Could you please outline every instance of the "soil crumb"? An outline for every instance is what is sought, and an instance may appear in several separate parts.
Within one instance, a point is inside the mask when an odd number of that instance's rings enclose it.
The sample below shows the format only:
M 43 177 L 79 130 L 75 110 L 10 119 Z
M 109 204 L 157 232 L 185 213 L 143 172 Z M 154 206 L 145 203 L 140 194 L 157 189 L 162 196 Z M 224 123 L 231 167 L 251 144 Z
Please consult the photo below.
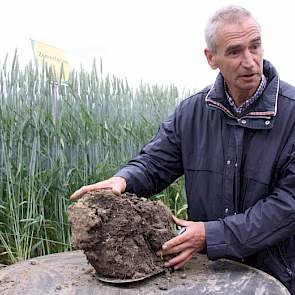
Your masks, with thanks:
M 167 240 L 173 238 L 175 234 L 171 227 L 173 223 L 171 212 L 163 203 L 144 199 L 131 194 L 122 194 L 122 197 L 115 196 L 112 191 L 104 189 L 92 192 L 85 195 L 68 209 L 72 234 L 71 238 L 75 247 L 84 251 L 89 262 L 95 269 L 97 273 L 106 277 L 121 279 L 136 279 L 164 269 L 164 259 L 155 254 Z

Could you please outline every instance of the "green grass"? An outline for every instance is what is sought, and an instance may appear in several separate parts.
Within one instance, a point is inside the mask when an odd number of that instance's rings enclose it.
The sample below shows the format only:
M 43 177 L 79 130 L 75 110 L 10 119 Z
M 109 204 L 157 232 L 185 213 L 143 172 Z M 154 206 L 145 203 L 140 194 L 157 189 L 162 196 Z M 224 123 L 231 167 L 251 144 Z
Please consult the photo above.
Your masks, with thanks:
M 5 62 L 1 65 L 0 82 L 0 263 L 8 264 L 33 257 L 71 249 L 66 211 L 70 202 L 68 196 L 81 186 L 108 178 L 114 174 L 118 168 L 132 158 L 148 140 L 152 138 L 162 120 L 173 111 L 181 97 L 176 87 L 172 86 L 167 87 L 143 84 L 134 90 L 129 86 L 127 80 L 109 76 L 103 77 L 98 73 L 95 63 L 92 72 L 72 72 L 68 84 L 53 83 L 53 73 L 44 67 L 39 73 L 31 63 L 20 70 L 16 54 L 10 69 Z M 186 217 L 186 204 L 182 178 L 154 198 L 163 200 L 177 216 Z

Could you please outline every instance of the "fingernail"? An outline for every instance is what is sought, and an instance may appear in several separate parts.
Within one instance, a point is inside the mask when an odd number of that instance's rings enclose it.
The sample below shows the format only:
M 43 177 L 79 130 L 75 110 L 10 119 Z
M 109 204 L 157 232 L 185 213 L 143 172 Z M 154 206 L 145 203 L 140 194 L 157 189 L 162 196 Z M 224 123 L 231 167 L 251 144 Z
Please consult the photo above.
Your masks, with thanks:
M 166 250 L 168 248 L 166 244 L 165 243 L 162 247 L 163 250 Z
M 170 264 L 167 262 L 163 265 L 166 267 L 169 267 Z

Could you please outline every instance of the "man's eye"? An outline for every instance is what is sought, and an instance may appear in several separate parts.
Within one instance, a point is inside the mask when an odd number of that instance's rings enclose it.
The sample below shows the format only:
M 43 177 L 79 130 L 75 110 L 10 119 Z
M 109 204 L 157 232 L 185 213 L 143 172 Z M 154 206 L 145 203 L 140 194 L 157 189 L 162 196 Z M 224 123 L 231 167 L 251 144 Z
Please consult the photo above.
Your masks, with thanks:
M 233 50 L 228 53 L 231 55 L 237 55 L 238 54 L 238 50 Z
M 260 48 L 261 45 L 259 44 L 253 44 L 252 47 L 252 49 L 256 50 L 256 49 Z

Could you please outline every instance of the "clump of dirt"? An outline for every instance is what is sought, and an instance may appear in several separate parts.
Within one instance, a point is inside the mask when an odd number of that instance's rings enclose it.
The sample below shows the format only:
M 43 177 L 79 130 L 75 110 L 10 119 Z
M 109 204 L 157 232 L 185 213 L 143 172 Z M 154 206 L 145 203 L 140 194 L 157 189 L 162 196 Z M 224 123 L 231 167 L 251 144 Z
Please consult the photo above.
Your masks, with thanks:
M 175 236 L 174 232 L 171 227 L 173 223 L 171 211 L 162 203 L 155 201 L 151 201 L 129 194 L 123 194 L 122 197 L 115 196 L 110 190 L 98 190 L 85 195 L 68 209 L 72 233 L 72 242 L 79 249 L 83 250 L 90 264 L 94 267 L 98 274 L 108 277 L 120 279 L 131 279 L 140 278 L 150 274 L 164 269 L 164 259 L 155 254 L 162 246 L 167 241 Z

